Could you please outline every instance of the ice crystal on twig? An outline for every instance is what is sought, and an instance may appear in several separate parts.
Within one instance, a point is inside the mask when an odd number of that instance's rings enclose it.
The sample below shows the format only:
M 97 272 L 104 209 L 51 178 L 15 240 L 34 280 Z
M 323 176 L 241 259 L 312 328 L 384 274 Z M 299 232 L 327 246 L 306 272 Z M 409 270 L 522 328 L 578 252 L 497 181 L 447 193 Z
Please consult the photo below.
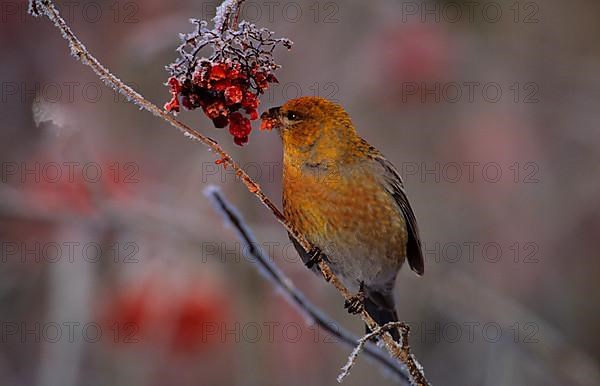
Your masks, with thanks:
M 40 11 L 40 7 L 38 3 L 39 0 L 29 0 L 28 5 L 28 13 L 31 15 L 35 17 L 39 17 L 42 15 Z

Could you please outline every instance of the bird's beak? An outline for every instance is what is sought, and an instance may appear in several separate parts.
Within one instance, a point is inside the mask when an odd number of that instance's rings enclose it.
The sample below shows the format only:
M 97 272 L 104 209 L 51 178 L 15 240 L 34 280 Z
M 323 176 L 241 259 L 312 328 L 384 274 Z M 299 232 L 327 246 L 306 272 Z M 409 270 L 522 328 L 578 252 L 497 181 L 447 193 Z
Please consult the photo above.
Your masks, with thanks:
M 274 107 L 266 111 L 261 114 L 262 126 L 267 129 L 280 129 L 282 125 L 282 122 L 280 118 L 280 111 L 281 107 Z
M 272 108 L 271 108 L 267 111 L 263 112 L 260 118 L 264 120 L 267 119 L 280 121 L 279 120 L 280 111 L 281 107 L 274 107 Z

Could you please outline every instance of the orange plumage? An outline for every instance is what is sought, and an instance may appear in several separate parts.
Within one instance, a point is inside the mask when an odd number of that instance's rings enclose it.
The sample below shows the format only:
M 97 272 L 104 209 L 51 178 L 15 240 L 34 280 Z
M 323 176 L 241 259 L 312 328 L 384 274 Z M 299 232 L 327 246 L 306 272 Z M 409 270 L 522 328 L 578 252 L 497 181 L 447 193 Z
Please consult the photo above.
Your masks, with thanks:
M 283 142 L 284 157 L 283 176 L 283 197 L 284 215 L 307 239 L 310 243 L 320 250 L 334 272 L 351 291 L 362 291 L 364 296 L 363 305 L 380 325 L 397 320 L 393 297 L 393 289 L 397 273 L 406 258 L 413 271 L 423 274 L 423 259 L 416 221 L 406 196 L 400 176 L 382 154 L 358 135 L 348 115 L 341 106 L 322 98 L 303 97 L 289 101 L 281 107 L 271 109 L 262 116 L 278 129 Z M 297 250 L 306 262 L 311 257 L 298 245 Z M 395 339 L 399 335 L 394 331 Z

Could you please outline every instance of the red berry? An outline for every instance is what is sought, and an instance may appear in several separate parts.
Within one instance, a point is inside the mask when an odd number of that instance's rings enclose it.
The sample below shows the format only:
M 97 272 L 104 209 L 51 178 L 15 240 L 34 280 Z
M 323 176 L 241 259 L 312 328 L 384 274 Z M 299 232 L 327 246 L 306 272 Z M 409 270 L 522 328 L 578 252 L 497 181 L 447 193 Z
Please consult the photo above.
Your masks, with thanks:
M 231 86 L 231 84 L 230 80 L 226 79 L 221 80 L 217 81 L 216 81 L 212 87 L 215 91 L 224 91 L 227 87 Z
M 226 127 L 229 122 L 229 118 L 225 116 L 220 116 L 212 120 L 213 123 L 216 128 L 222 128 Z
M 265 74 L 266 73 L 261 71 L 256 73 L 255 78 L 256 84 L 259 90 L 265 89 L 268 88 L 267 75 Z
M 225 108 L 224 103 L 220 101 L 217 101 L 205 107 L 204 110 L 208 118 L 213 119 L 214 119 L 220 116 L 225 116 L 227 115 L 227 111 Z
M 249 115 L 249 119 L 251 120 L 255 120 L 259 118 L 258 111 L 255 109 L 246 109 L 246 113 Z
M 225 64 L 221 63 L 213 66 L 210 70 L 210 80 L 220 80 L 226 78 L 227 71 L 227 67 Z
M 173 77 L 171 77 L 170 79 L 169 77 L 168 83 L 170 90 L 171 93 L 179 93 L 181 90 L 181 84 L 177 78 Z
M 252 93 L 247 91 L 244 95 L 244 98 L 242 102 L 242 106 L 246 109 L 254 109 L 258 108 L 258 99 L 255 94 Z
M 250 121 L 246 118 L 239 112 L 235 112 L 230 115 L 230 123 L 229 130 L 231 134 L 235 137 L 241 137 L 248 136 L 252 130 Z
M 194 108 L 193 104 L 190 99 L 190 96 L 182 96 L 181 104 L 182 104 L 186 109 L 191 110 Z
M 181 91 L 181 84 L 177 78 L 171 77 L 168 81 L 169 90 L 172 95 L 172 97 L 170 101 L 164 105 L 164 109 L 169 112 L 173 111 L 178 112 L 180 111 L 180 106 L 178 98 Z
M 260 130 L 266 130 L 270 131 L 271 130 L 275 127 L 277 123 L 275 119 L 271 118 L 264 118 L 261 123 Z
M 233 80 L 238 78 L 242 75 L 241 73 L 239 64 L 235 64 L 234 66 L 230 68 L 227 74 L 227 78 Z
M 205 94 L 203 95 L 193 94 L 197 100 L 199 105 L 204 108 L 211 104 L 215 101 L 215 99 Z
M 173 95 L 172 99 L 167 103 L 164 105 L 164 109 L 168 112 L 175 111 L 175 112 L 179 112 L 180 111 L 180 107 L 179 102 L 177 98 L 177 95 Z
M 234 143 L 239 146 L 242 146 L 248 143 L 249 137 L 247 136 L 243 136 L 245 137 L 234 137 Z
M 230 86 L 225 89 L 224 95 L 227 104 L 236 104 L 241 102 L 243 98 L 243 94 L 241 89 L 239 87 L 235 86 Z

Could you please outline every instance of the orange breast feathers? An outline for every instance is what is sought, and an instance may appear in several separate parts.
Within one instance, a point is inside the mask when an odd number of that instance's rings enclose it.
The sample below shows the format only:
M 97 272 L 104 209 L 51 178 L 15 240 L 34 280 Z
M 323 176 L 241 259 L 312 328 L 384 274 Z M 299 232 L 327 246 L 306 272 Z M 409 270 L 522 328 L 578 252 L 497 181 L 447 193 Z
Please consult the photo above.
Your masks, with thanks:
M 339 165 L 299 164 L 287 161 L 284 156 L 283 198 L 284 213 L 287 219 L 316 246 L 324 250 L 330 245 L 343 245 L 348 248 L 357 248 L 370 251 L 374 254 L 403 261 L 406 253 L 407 228 L 404 219 L 393 198 L 373 173 L 368 160 L 350 164 L 346 163 Z

